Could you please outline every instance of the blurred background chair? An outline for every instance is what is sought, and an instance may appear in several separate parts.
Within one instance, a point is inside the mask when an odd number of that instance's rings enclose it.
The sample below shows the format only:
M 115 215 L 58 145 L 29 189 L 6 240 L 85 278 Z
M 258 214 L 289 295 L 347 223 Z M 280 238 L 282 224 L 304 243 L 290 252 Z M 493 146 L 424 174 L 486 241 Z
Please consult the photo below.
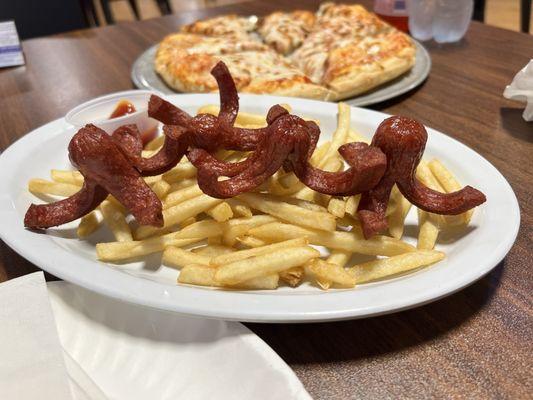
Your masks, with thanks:
M 532 4 L 532 0 L 521 0 L 521 31 L 526 33 L 530 31 L 530 24 L 531 14 Z
M 96 14 L 92 0 L 0 0 L 0 20 L 14 20 L 21 39 L 25 39 L 39 36 L 43 36 L 78 29 L 86 28 L 97 25 L 97 19 Z
M 115 23 L 114 15 L 111 9 L 111 3 L 115 0 L 100 0 L 100 4 L 107 24 L 111 24 Z M 172 12 L 169 0 L 154 0 L 156 3 L 161 15 L 171 14 Z M 140 15 L 138 6 L 136 0 L 127 0 L 136 20 L 140 20 Z M 89 0 L 87 1 L 93 1 Z

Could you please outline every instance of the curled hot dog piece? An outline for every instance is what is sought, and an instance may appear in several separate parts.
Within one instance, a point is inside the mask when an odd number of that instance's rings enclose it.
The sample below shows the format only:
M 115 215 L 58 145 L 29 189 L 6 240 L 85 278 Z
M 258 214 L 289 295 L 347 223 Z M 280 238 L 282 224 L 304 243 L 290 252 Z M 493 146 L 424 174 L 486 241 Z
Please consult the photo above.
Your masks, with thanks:
M 33 229 L 45 229 L 50 227 L 57 226 L 73 221 L 84 216 L 96 208 L 107 197 L 108 192 L 93 181 L 85 180 L 82 188 L 75 194 L 63 200 L 54 203 L 37 205 L 31 204 L 25 215 L 24 222 L 25 227 Z
M 485 195 L 476 189 L 467 186 L 458 191 L 446 194 L 429 189 L 416 179 L 415 172 L 424 151 L 427 139 L 427 133 L 423 125 L 412 119 L 399 116 L 393 116 L 383 121 L 379 126 L 373 138 L 371 145 L 381 149 L 387 158 L 387 168 L 383 176 L 377 185 L 362 195 L 358 210 L 358 214 L 362 224 L 364 235 L 368 238 L 387 227 L 385 214 L 391 190 L 395 183 L 403 195 L 413 204 L 419 208 L 432 213 L 454 215 L 462 213 L 485 202 Z
M 78 168 L 84 178 L 84 185 L 80 191 L 69 198 L 47 205 L 31 205 L 25 216 L 25 226 L 31 228 L 42 229 L 62 224 L 77 219 L 96 208 L 110 193 L 130 211 L 140 224 L 159 226 L 163 226 L 162 204 L 153 191 L 149 188 L 131 162 L 131 154 L 135 149 L 135 140 L 128 141 L 130 132 L 124 131 L 117 133 L 114 139 L 100 129 L 93 125 L 88 125 L 77 132 L 69 143 L 69 157 L 73 165 Z M 123 147 L 118 147 L 115 141 L 119 137 L 126 138 Z

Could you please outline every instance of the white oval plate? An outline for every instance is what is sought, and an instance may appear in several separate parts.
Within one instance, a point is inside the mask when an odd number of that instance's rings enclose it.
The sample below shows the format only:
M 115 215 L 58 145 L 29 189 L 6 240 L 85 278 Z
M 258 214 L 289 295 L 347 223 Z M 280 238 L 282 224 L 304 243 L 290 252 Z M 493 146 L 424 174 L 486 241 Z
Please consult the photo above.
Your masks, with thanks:
M 359 286 L 351 290 L 333 290 L 325 292 L 306 284 L 296 289 L 283 288 L 273 291 L 227 291 L 176 285 L 177 270 L 160 266 L 160 255 L 155 255 L 142 262 L 119 265 L 107 265 L 96 261 L 94 243 L 111 238 L 93 237 L 87 242 L 76 239 L 75 222 L 42 234 L 23 229 L 23 218 L 28 205 L 37 199 L 27 191 L 27 181 L 33 177 L 48 177 L 51 168 L 69 168 L 67 145 L 74 132 L 62 118 L 43 126 L 28 134 L 8 148 L 0 157 L 0 237 L 16 251 L 31 262 L 58 277 L 111 297 L 160 309 L 172 310 L 184 314 L 231 320 L 266 322 L 294 322 L 335 320 L 365 317 L 398 311 L 433 301 L 463 288 L 486 274 L 502 260 L 512 246 L 518 232 L 520 217 L 517 200 L 510 186 L 502 175 L 483 157 L 459 142 L 430 128 L 425 157 L 437 157 L 452 169 L 462 183 L 472 185 L 485 193 L 488 201 L 476 210 L 470 228 L 460 237 L 453 237 L 436 247 L 447 253 L 447 258 L 431 267 L 392 279 Z M 285 103 L 291 104 L 294 113 L 321 120 L 322 140 L 329 139 L 336 125 L 337 104 L 309 100 L 280 97 L 240 95 L 242 111 L 265 113 L 272 104 Z M 352 126 L 365 136 L 371 137 L 376 127 L 387 115 L 379 112 L 358 108 L 352 108 Z M 201 105 L 219 103 L 216 94 L 169 95 L 169 100 L 193 114 Z M 415 242 L 417 221 L 414 206 L 406 221 L 407 241 Z
M 50 282 L 48 288 L 51 304 L 62 347 L 104 394 L 106 398 L 135 400 L 156 399 L 160 400 L 169 399 L 279 399 L 310 400 L 311 398 L 294 373 L 274 351 L 256 335 L 240 323 L 193 318 L 141 307 L 113 300 L 65 282 Z M 94 386 L 80 384 L 80 388 L 87 394 L 94 392 Z

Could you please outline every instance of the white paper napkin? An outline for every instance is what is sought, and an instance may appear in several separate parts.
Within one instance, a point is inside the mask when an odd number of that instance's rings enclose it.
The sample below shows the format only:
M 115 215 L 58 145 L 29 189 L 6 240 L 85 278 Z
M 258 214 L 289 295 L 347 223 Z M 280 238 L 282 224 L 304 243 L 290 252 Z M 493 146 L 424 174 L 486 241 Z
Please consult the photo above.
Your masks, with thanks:
M 527 121 L 533 121 L 533 58 L 525 67 L 516 74 L 511 84 L 507 86 L 504 92 L 504 98 L 526 102 L 526 107 L 523 114 L 523 118 Z
M 65 366 L 62 350 L 52 312 L 43 273 L 38 272 L 0 284 L 0 344 L 1 348 L 0 357 L 0 398 L 5 399 L 30 400 L 41 399 L 72 400 L 69 379 Z

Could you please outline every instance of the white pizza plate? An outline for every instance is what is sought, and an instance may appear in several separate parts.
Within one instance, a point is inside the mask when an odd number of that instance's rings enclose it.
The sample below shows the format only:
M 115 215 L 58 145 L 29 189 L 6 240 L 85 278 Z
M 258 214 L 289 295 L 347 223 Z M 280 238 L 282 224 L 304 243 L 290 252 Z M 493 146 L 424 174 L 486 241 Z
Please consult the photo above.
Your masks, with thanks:
M 422 44 L 413 39 L 416 48 L 415 63 L 409 71 L 396 78 L 377 87 L 369 91 L 343 101 L 353 106 L 367 106 L 388 100 L 396 97 L 408 92 L 423 83 L 429 74 L 431 69 L 431 58 L 429 54 Z M 169 87 L 157 73 L 154 68 L 154 61 L 158 45 L 154 45 L 142 53 L 135 61 L 132 66 L 131 74 L 131 78 L 135 86 L 140 89 L 156 90 L 166 94 L 175 94 L 177 91 Z
M 244 399 L 279 399 L 310 400 L 311 398 L 294 373 L 274 351 L 256 335 L 240 323 L 187 317 L 117 301 L 65 282 L 52 282 L 47 285 L 62 348 L 67 354 L 66 360 L 69 374 L 74 384 L 76 398 L 145 400 L 150 399 Z
M 293 322 L 339 320 L 365 317 L 394 312 L 430 302 L 452 293 L 474 282 L 486 274 L 503 259 L 511 247 L 518 232 L 520 217 L 517 200 L 508 182 L 487 160 L 466 146 L 444 134 L 430 128 L 425 158 L 437 157 L 454 172 L 462 183 L 474 186 L 486 194 L 488 201 L 478 208 L 468 229 L 455 235 L 446 235 L 437 248 L 447 253 L 446 259 L 428 268 L 391 279 L 362 285 L 350 290 L 332 290 L 325 292 L 307 284 L 294 289 L 285 287 L 274 291 L 231 291 L 176 285 L 177 270 L 160 265 L 160 254 L 135 263 L 116 265 L 107 265 L 96 260 L 94 244 L 100 241 L 112 240 L 103 229 L 89 240 L 78 240 L 75 233 L 77 224 L 73 223 L 40 234 L 23 228 L 24 214 L 30 203 L 38 200 L 26 190 L 28 179 L 35 177 L 48 178 L 51 168 L 69 168 L 67 145 L 74 132 L 62 118 L 43 126 L 24 136 L 5 151 L 0 157 L 0 237 L 18 253 L 36 265 L 56 276 L 102 294 L 126 301 L 185 314 L 230 320 L 268 322 Z M 336 125 L 337 104 L 302 99 L 249 95 L 240 95 L 242 111 L 265 113 L 272 104 L 289 103 L 296 114 L 319 119 L 322 132 L 321 140 L 328 140 Z M 379 112 L 352 107 L 352 126 L 363 135 L 371 137 L 376 127 L 387 115 Z M 168 95 L 170 101 L 193 114 L 202 105 L 219 103 L 216 94 Z M 415 244 L 417 232 L 416 211 L 413 206 L 407 218 L 405 240 Z

